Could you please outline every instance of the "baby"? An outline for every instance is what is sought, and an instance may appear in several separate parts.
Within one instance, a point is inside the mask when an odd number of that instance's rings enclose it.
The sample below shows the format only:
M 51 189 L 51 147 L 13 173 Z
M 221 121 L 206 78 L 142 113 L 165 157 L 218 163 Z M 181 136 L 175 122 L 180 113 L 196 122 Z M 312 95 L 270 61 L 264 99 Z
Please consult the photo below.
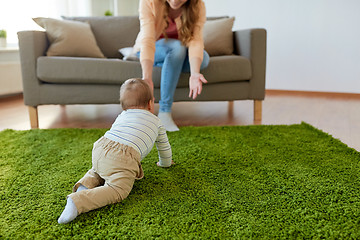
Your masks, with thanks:
M 121 86 L 120 93 L 120 103 L 124 111 L 117 117 L 110 130 L 106 132 L 104 136 L 97 140 L 94 144 L 92 152 L 92 168 L 74 185 L 72 194 L 68 195 L 67 199 L 67 203 L 63 212 L 59 218 L 58 223 L 65 224 L 75 219 L 79 214 L 111 204 L 119 202 L 125 199 L 131 191 L 135 180 L 143 178 L 143 170 L 141 164 L 141 160 L 151 151 L 155 142 L 158 150 L 159 158 L 157 165 L 161 167 L 169 167 L 173 164 L 171 148 L 165 129 L 158 117 L 154 115 L 154 98 L 150 89 L 147 83 L 140 79 L 129 79 Z

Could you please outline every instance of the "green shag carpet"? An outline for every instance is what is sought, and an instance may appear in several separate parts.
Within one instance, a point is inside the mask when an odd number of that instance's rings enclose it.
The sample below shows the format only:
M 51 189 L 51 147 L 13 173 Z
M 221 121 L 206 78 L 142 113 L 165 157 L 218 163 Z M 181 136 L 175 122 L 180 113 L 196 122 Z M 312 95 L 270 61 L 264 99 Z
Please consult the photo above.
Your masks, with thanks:
M 74 183 L 82 177 L 91 166 L 91 155 L 92 145 L 107 129 L 58 129 L 21 131 L 7 130 L 0 132 L 0 188 L 1 194 L 0 217 L 0 239 L 193 239 L 360 239 L 360 153 L 306 123 L 287 126 L 182 127 L 180 132 L 168 133 L 176 165 L 168 169 L 156 167 L 157 155 L 156 147 L 143 161 L 145 178 L 136 182 L 130 196 L 122 202 L 83 214 L 67 225 L 61 225 L 56 222 L 66 203 L 66 195 L 70 193 Z

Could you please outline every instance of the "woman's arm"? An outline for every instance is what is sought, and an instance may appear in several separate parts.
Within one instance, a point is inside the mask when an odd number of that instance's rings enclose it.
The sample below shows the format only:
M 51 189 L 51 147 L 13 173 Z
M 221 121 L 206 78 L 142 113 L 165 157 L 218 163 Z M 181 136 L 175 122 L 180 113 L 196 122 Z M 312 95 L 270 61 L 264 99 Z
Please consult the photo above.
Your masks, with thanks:
M 142 79 L 146 81 L 149 85 L 151 90 L 153 91 L 154 86 L 153 85 L 152 76 L 153 66 L 153 62 L 151 60 L 145 59 L 141 61 L 142 75 Z
M 140 0 L 139 9 L 139 15 L 141 31 L 140 38 L 140 60 L 142 71 L 142 79 L 146 81 L 149 85 L 153 92 L 152 70 L 153 72 L 153 62 L 155 50 L 155 40 L 154 36 L 155 30 L 155 17 L 152 12 L 153 2 L 149 0 Z
M 194 99 L 201 93 L 202 89 L 202 84 L 208 82 L 201 73 L 200 75 L 200 67 L 203 60 L 204 43 L 203 38 L 203 27 L 205 23 L 206 19 L 206 14 L 205 5 L 203 1 L 201 1 L 199 7 L 200 5 L 199 14 L 199 18 L 194 29 L 193 38 L 189 43 L 189 59 L 191 74 L 189 81 L 189 97 Z

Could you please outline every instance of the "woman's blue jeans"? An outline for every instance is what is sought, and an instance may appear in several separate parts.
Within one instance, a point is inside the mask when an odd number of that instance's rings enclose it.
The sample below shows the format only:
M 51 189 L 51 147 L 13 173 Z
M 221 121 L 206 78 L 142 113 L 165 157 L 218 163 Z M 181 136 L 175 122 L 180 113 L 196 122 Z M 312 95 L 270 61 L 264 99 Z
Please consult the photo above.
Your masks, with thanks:
M 188 48 L 182 44 L 180 40 L 174 39 L 161 39 L 156 42 L 156 48 L 154 60 L 154 66 L 162 67 L 161 73 L 160 96 L 161 98 L 159 102 L 160 107 L 158 112 L 171 112 L 171 108 L 173 103 L 173 99 L 177 84 L 181 73 L 184 72 L 190 72 L 190 66 L 188 54 Z M 209 57 L 208 53 L 204 50 L 203 60 L 200 69 L 203 69 L 207 67 L 209 63 Z

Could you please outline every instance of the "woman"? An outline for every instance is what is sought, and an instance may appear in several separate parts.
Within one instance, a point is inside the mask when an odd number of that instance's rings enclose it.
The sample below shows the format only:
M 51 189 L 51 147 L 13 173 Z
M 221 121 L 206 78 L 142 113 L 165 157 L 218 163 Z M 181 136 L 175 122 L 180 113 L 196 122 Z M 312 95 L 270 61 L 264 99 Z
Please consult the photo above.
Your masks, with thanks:
M 159 102 L 160 107 L 158 116 L 168 131 L 179 131 L 171 116 L 171 109 L 173 101 L 173 97 L 177 84 L 181 72 L 190 72 L 189 85 L 189 97 L 195 98 L 202 92 L 202 84 L 207 82 L 203 75 L 200 73 L 200 69 L 207 67 L 209 60 L 209 56 L 204 49 L 202 33 L 203 26 L 206 20 L 205 5 L 202 0 L 140 0 L 139 13 L 141 28 L 134 48 L 140 57 L 143 79 L 153 88 L 152 74 L 153 66 L 157 66 L 162 67 L 161 76 L 161 98 Z

